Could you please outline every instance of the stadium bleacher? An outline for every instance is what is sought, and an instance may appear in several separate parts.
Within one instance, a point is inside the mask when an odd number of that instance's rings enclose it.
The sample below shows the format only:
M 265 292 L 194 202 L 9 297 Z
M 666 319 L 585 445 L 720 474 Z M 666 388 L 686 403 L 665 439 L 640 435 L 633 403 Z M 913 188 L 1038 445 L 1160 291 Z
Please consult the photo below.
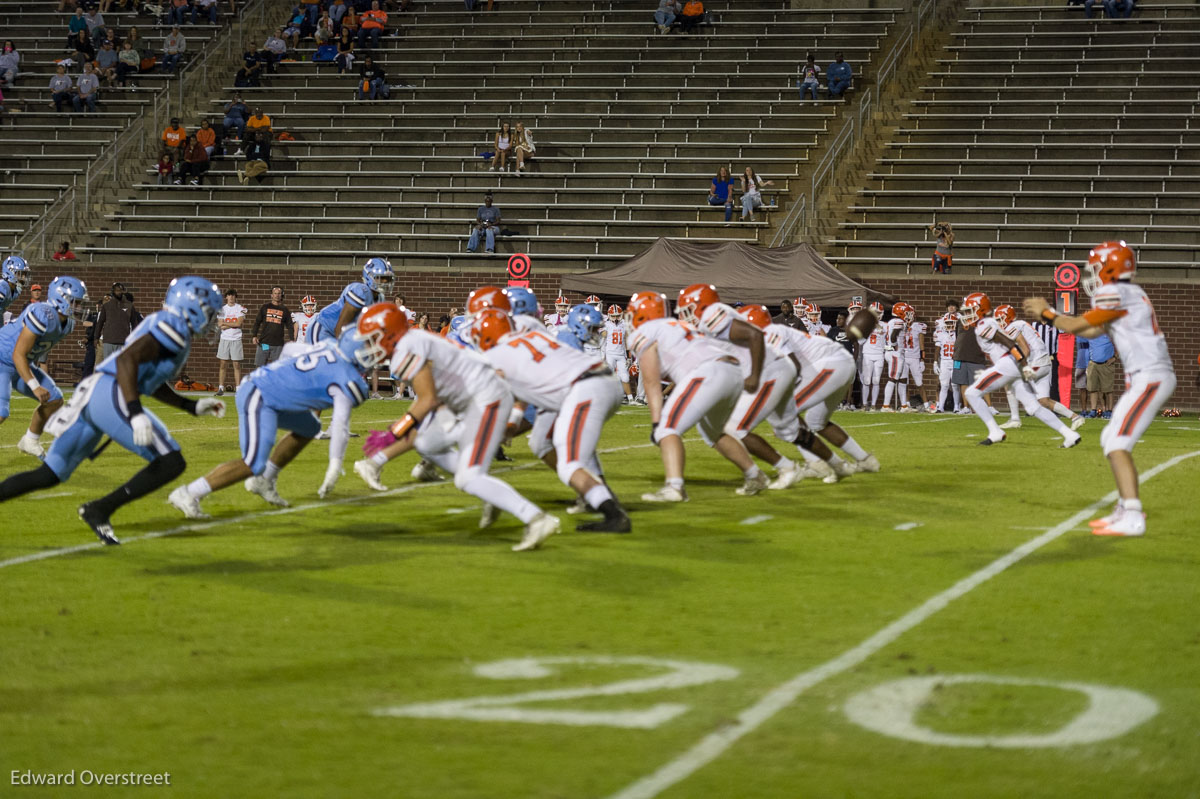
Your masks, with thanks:
M 1193 3 L 1145 2 L 1131 21 L 1085 20 L 1078 9 L 1055 4 L 1001 5 L 975 3 L 965 7 L 949 46 L 911 104 L 828 247 L 830 260 L 840 265 L 906 273 L 928 272 L 934 243 L 926 227 L 936 219 L 953 224 L 955 272 L 986 275 L 1017 274 L 1078 255 L 1081 246 L 1120 236 L 1138 247 L 1141 265 L 1164 277 L 1183 277 L 1197 263 L 1200 249 L 1200 134 L 1193 123 L 1200 105 L 1200 8 Z
M 427 4 L 414 14 L 392 14 L 401 34 L 384 38 L 375 56 L 393 86 L 389 100 L 355 101 L 356 75 L 337 75 L 334 65 L 312 63 L 313 43 L 303 42 L 297 62 L 284 64 L 258 88 L 234 88 L 231 74 L 221 95 L 210 98 L 209 118 L 218 124 L 222 107 L 235 92 L 270 115 L 275 131 L 288 131 L 297 141 L 274 143 L 270 175 L 263 185 L 240 186 L 236 159 L 216 160 L 201 187 L 157 186 L 147 163 L 144 179 L 77 251 L 91 261 L 207 262 L 217 264 L 342 266 L 367 254 L 387 253 L 396 266 L 480 266 L 484 256 L 465 253 L 470 223 L 485 191 L 492 191 L 511 235 L 498 238 L 497 255 L 524 252 L 564 268 L 587 268 L 627 258 L 662 236 L 715 241 L 769 239 L 770 207 L 752 223 L 725 223 L 722 210 L 705 203 L 709 182 L 722 164 L 738 175 L 747 165 L 776 183 L 766 195 L 782 204 L 845 101 L 800 102 L 794 83 L 797 64 L 811 50 L 826 64 L 841 49 L 856 70 L 856 85 L 870 81 L 871 61 L 896 18 L 897 8 L 792 10 L 785 0 L 759 0 L 731 5 L 697 36 L 658 36 L 647 4 L 633 0 L 578 0 L 550 5 L 530 0 L 510 0 L 491 13 L 467 14 L 452 4 Z M 485 154 L 500 121 L 523 122 L 536 135 L 537 157 L 522 176 L 489 172 Z

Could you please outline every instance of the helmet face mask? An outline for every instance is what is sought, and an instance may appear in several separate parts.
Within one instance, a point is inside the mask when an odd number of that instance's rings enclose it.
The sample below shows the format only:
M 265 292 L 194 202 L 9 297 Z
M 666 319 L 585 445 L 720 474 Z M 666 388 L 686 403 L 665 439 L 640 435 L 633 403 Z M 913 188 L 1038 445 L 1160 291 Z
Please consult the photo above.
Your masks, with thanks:
M 559 295 L 555 301 L 555 312 L 561 315 L 565 315 L 570 309 L 570 304 L 568 299 L 564 295 Z
M 1136 273 L 1136 255 L 1124 240 L 1103 242 L 1090 250 L 1088 261 L 1083 272 L 1081 283 L 1088 296 L 1093 296 L 1101 286 L 1119 281 L 1132 279 Z
M 390 296 L 394 283 L 394 272 L 391 263 L 383 258 L 376 257 L 369 260 L 363 267 L 362 280 L 371 290 L 383 297 Z
M 884 312 L 884 307 L 881 302 L 875 301 L 870 304 L 869 309 L 876 317 L 878 319 L 882 319 Z
M 484 352 L 499 344 L 503 337 L 513 331 L 509 315 L 496 307 L 482 309 L 472 322 L 470 329 L 470 337 L 473 344 L 480 352 Z
M 958 315 L 948 311 L 941 319 L 943 327 L 947 331 L 951 332 L 955 331 L 958 320 Z
M 301 306 L 303 311 L 308 314 L 312 314 L 316 312 L 317 308 L 317 299 L 311 295 L 306 295 L 301 302 Z
M 1000 305 L 994 311 L 992 315 L 1006 327 L 1012 324 L 1015 320 L 1015 311 L 1011 305 Z
M 607 317 L 611 320 L 615 322 L 619 321 L 623 318 L 624 314 L 622 307 L 617 304 L 610 304 L 607 310 Z
M 976 292 L 966 296 L 960 307 L 959 320 L 965 328 L 973 327 L 982 317 L 986 317 L 991 312 L 991 303 L 987 295 L 981 292 Z
M 567 327 L 584 344 L 598 345 L 603 333 L 604 318 L 598 310 L 591 304 L 576 305 L 567 315 Z
M 196 276 L 186 276 L 170 281 L 163 305 L 164 309 L 183 318 L 194 335 L 204 336 L 211 332 L 216 326 L 224 299 L 217 285 L 206 279 Z
M 703 314 L 707 307 L 721 301 L 714 286 L 707 284 L 694 284 L 681 290 L 678 296 L 675 315 L 684 322 L 693 326 L 698 325 Z
M 408 320 L 403 310 L 391 302 L 382 302 L 368 307 L 361 312 L 355 325 L 358 336 L 356 340 L 362 345 L 356 356 L 360 364 L 364 363 L 364 357 L 371 361 L 372 366 L 382 363 L 390 358 L 398 342 L 408 331 Z
M 20 256 L 12 255 L 5 259 L 0 270 L 0 277 L 22 290 L 28 288 L 31 281 L 31 271 L 25 259 Z

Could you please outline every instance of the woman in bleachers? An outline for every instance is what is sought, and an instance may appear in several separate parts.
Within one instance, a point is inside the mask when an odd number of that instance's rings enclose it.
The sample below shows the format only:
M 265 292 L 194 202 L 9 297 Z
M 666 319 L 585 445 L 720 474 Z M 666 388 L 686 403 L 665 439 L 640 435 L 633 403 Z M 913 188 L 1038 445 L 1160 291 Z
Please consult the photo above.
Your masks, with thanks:
M 70 56 L 77 64 L 81 64 L 86 61 L 94 61 L 96 52 L 90 36 L 86 31 L 80 31 L 72 36 L 68 41 L 67 50 L 72 51 Z
M 140 55 L 134 45 L 131 37 L 123 42 L 121 50 L 118 55 L 118 62 L 116 66 L 116 75 L 118 84 L 123 87 L 129 83 L 128 76 L 132 74 L 136 75 L 140 69 Z
M 954 240 L 954 236 L 951 225 L 945 222 L 936 222 L 928 229 L 937 237 L 937 244 L 932 260 L 932 271 L 936 273 L 950 274 L 952 267 L 952 251 Z
M 514 138 L 514 150 L 517 160 L 515 171 L 518 176 L 524 167 L 526 161 L 532 159 L 536 153 L 536 146 L 531 133 L 519 120 L 515 125 Z
M 732 193 L 733 181 L 727 167 L 721 165 L 716 176 L 712 179 L 707 200 L 710 206 L 725 206 L 725 222 L 730 222 L 732 218 L 733 202 Z
M 494 143 L 495 150 L 490 171 L 496 171 L 498 165 L 501 172 L 505 171 L 508 158 L 512 152 L 513 144 L 513 137 L 509 122 L 503 122 L 500 127 L 495 136 Z
M 343 27 L 337 45 L 338 51 L 335 61 L 339 75 L 352 71 L 353 63 L 355 59 L 354 51 L 356 45 L 353 33 L 350 29 Z
M 765 203 L 760 191 L 767 186 L 774 185 L 773 181 L 765 180 L 758 176 L 752 168 L 747 165 L 740 180 L 742 195 L 742 221 L 754 222 L 754 212 L 757 208 L 764 207 Z
M 18 48 L 13 40 L 9 39 L 4 41 L 2 52 L 0 52 L 0 86 L 11 87 L 15 85 L 19 71 L 20 55 Z

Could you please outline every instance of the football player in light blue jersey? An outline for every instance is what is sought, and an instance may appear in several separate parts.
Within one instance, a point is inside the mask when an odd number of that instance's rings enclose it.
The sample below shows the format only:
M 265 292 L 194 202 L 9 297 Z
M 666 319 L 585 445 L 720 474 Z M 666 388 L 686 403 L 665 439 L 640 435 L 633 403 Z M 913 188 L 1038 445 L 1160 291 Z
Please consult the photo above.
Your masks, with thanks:
M 0 270 L 0 312 L 4 311 L 12 305 L 19 296 L 22 290 L 27 287 L 31 279 L 31 271 L 26 262 L 22 257 L 14 255 L 5 259 Z
M 586 343 L 597 347 L 603 331 L 604 317 L 593 305 L 585 304 L 578 304 L 567 315 L 567 323 L 557 330 L 557 340 L 579 351 L 584 351 Z
M 375 347 L 352 327 L 344 331 L 337 341 L 329 341 L 293 357 L 279 360 L 256 370 L 239 387 L 236 398 L 242 458 L 226 462 L 187 485 L 173 490 L 168 501 L 190 518 L 208 518 L 199 505 L 202 498 L 244 479 L 246 489 L 278 507 L 286 507 L 289 503 L 277 493 L 277 474 L 321 432 L 317 412 L 332 407 L 329 467 L 317 494 L 323 498 L 332 491 L 340 474 L 348 437 L 350 411 L 365 401 L 369 389 L 363 375 L 383 362 L 388 353 Z M 275 438 L 279 428 L 289 431 L 276 445 Z
M 310 344 L 317 344 L 327 340 L 337 340 L 344 329 L 354 321 L 360 311 L 365 307 L 387 299 L 392 290 L 395 276 L 390 262 L 383 258 L 378 257 L 369 259 L 363 268 L 361 281 L 347 284 L 338 299 L 321 310 L 306 331 L 306 341 Z
M 56 438 L 39 469 L 12 476 L 0 484 L 0 501 L 54 486 L 68 479 L 84 459 L 97 457 L 104 448 L 99 446 L 104 435 L 149 462 L 145 467 L 111 494 L 78 507 L 79 515 L 105 544 L 119 544 L 109 519 L 120 507 L 160 488 L 184 473 L 185 463 L 178 446 L 158 417 L 141 407 L 140 396 L 149 396 L 198 416 L 204 414 L 223 416 L 225 407 L 220 400 L 205 398 L 196 401 L 180 396 L 170 386 L 189 355 L 192 337 L 207 335 L 214 327 L 221 309 L 221 293 L 213 282 L 194 276 L 174 279 L 168 289 L 162 310 L 149 314 L 129 335 L 123 348 L 103 361 L 94 374 L 80 382 L 70 402 L 51 419 L 47 427 Z
M 45 302 L 31 303 L 18 317 L 0 329 L 0 424 L 9 416 L 11 392 L 15 388 L 19 393 L 37 400 L 40 406 L 34 411 L 28 430 L 16 445 L 19 451 L 41 459 L 45 454 L 39 440 L 47 420 L 62 405 L 63 395 L 53 380 L 43 370 L 33 365 L 46 355 L 54 345 L 74 329 L 76 315 L 86 297 L 86 288 L 82 282 L 72 277 L 58 277 L 50 284 Z

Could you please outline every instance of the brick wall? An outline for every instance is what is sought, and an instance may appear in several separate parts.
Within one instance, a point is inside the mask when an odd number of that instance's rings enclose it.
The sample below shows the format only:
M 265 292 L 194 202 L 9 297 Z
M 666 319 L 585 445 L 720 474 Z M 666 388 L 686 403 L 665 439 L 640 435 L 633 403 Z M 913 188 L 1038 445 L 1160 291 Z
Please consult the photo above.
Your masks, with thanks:
M 1019 307 L 1021 299 L 1031 296 L 1053 297 L 1050 281 L 937 277 L 905 278 L 866 275 L 857 278 L 871 288 L 897 296 L 915 305 L 921 319 L 929 323 L 942 314 L 946 298 L 961 298 L 971 291 L 986 291 L 994 305 L 1006 303 Z M 1200 285 L 1180 283 L 1150 282 L 1142 284 L 1155 305 L 1179 379 L 1179 386 L 1169 405 L 1190 410 L 1200 409 L 1200 391 L 1196 386 L 1200 334 L 1193 317 L 1200 300 Z M 263 270 L 213 268 L 200 270 L 223 288 L 236 287 L 240 302 L 253 312 L 268 298 L 270 287 L 278 283 L 285 289 L 285 302 L 298 311 L 300 297 L 312 292 L 323 305 L 333 300 L 355 273 L 349 270 Z M 504 262 L 498 261 L 476 271 L 454 274 L 439 271 L 411 271 L 398 275 L 397 288 L 414 311 L 439 316 L 454 306 L 462 306 L 470 290 L 486 283 L 505 284 Z M 86 282 L 93 297 L 101 296 L 112 281 L 121 278 L 135 295 L 140 310 L 156 309 L 169 279 L 180 273 L 177 267 L 140 267 L 130 273 L 122 273 L 109 266 L 72 264 L 70 272 Z M 215 382 L 215 348 L 207 341 L 197 342 L 186 369 L 197 380 Z M 81 359 L 80 338 L 75 336 L 51 353 L 52 374 L 67 381 L 72 372 L 69 362 Z M 535 272 L 530 284 L 548 310 L 559 289 L 560 274 Z M 38 282 L 47 283 L 53 266 L 35 270 Z M 576 303 L 584 298 L 571 295 Z M 928 344 L 932 358 L 932 340 Z

